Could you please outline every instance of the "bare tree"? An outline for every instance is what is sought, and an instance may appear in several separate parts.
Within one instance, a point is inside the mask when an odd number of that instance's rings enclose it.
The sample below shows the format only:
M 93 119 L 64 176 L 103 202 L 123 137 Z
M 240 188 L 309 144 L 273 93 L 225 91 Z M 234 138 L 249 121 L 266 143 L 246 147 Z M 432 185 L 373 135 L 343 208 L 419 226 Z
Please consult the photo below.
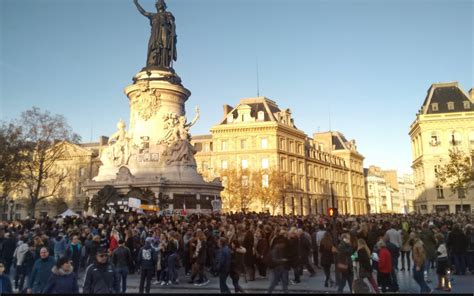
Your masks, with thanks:
M 465 196 L 468 192 L 470 190 L 471 184 L 474 180 L 474 174 L 473 167 L 471 163 L 470 157 L 465 155 L 464 153 L 456 149 L 449 150 L 449 162 L 437 168 L 435 173 L 436 177 L 440 183 L 448 185 L 453 193 L 457 193 L 461 201 L 461 212 L 463 211 L 463 207 L 462 202 Z
M 251 180 L 251 172 L 246 169 L 226 169 L 219 172 L 219 174 L 222 179 L 222 183 L 224 190 L 221 195 L 222 199 L 223 205 L 224 210 L 228 212 L 244 211 L 248 210 L 250 206 L 254 199 L 251 193 L 252 189 L 251 188 L 252 185 Z
M 62 141 L 68 141 L 74 143 L 79 143 L 80 137 L 74 133 L 62 115 L 51 115 L 48 111 L 42 112 L 38 107 L 34 107 L 22 113 L 19 120 L 18 124 L 22 126 L 25 141 L 32 144 L 33 148 L 28 152 L 28 160 L 23 171 L 23 185 L 28 189 L 28 208 L 30 217 L 34 217 L 36 206 L 39 202 L 45 199 L 56 196 L 60 189 L 62 184 L 67 177 L 67 171 L 57 167 L 57 161 L 65 154 L 66 146 Z
M 260 201 L 264 208 L 270 207 L 274 216 L 277 209 L 282 207 L 282 203 L 286 190 L 288 186 L 288 181 L 284 173 L 276 169 L 267 169 L 263 170 L 254 171 L 252 175 L 252 190 L 251 194 Z
M 0 205 L 0 212 L 3 212 L 6 208 L 7 199 L 10 194 L 17 189 L 22 180 L 22 173 L 28 153 L 26 152 L 29 147 L 22 137 L 22 129 L 18 126 L 12 123 L 7 124 L 3 123 L 0 127 Z

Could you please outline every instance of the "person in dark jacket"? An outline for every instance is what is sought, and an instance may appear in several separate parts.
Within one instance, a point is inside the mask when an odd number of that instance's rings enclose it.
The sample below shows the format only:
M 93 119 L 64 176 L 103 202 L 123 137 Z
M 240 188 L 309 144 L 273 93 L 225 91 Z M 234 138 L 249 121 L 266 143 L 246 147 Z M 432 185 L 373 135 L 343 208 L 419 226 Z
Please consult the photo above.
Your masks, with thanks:
M 153 277 L 157 262 L 157 255 L 155 250 L 151 246 L 151 241 L 154 239 L 150 237 L 146 239 L 144 247 L 140 249 L 137 259 L 137 266 L 141 269 L 140 276 L 139 293 L 142 294 L 144 290 L 145 285 L 145 292 L 150 294 L 150 289 L 151 281 Z M 144 284 L 146 279 L 146 285 Z
M 205 274 L 204 269 L 206 261 L 207 253 L 207 246 L 206 237 L 202 230 L 198 230 L 196 233 L 196 240 L 190 242 L 190 250 L 192 250 L 192 254 L 190 254 L 191 260 L 193 262 L 192 269 L 192 273 L 190 283 L 194 283 L 194 278 L 198 275 L 198 282 L 194 284 L 197 286 L 201 286 L 205 285 L 209 283 L 209 281 Z
M 43 247 L 40 251 L 40 258 L 36 260 L 34 265 L 30 276 L 28 282 L 28 293 L 41 293 L 43 290 L 48 280 L 52 273 L 52 269 L 55 263 L 54 257 L 49 256 L 49 252 L 47 247 Z
M 11 294 L 13 293 L 11 281 L 8 275 L 6 274 L 5 273 L 5 263 L 2 261 L 0 261 L 0 295 L 7 294 Z
M 55 265 L 52 269 L 52 274 L 48 280 L 42 292 L 42 293 L 47 294 L 79 294 L 79 289 L 76 274 L 73 272 L 74 268 L 72 265 L 72 261 L 66 256 L 58 259 Z
M 255 265 L 256 263 L 254 254 L 253 250 L 254 246 L 254 233 L 250 226 L 246 226 L 246 232 L 243 240 L 242 245 L 247 251 L 244 256 L 244 263 L 246 271 L 248 281 L 254 281 L 255 279 Z
M 268 241 L 263 230 L 259 229 L 258 229 L 255 234 L 255 240 L 257 241 L 256 246 L 256 255 L 255 253 L 256 261 L 256 265 L 258 269 L 259 273 L 260 276 L 265 277 L 266 277 L 266 273 L 267 267 L 265 263 L 265 258 L 267 257 L 269 250 L 269 246 Z
M 239 282 L 240 276 L 245 269 L 243 263 L 243 257 L 246 252 L 245 248 L 240 246 L 238 239 L 234 239 L 231 243 L 231 259 L 230 276 L 236 293 L 245 293 L 244 289 L 240 286 Z
M 118 248 L 115 249 L 112 254 L 112 262 L 115 267 L 120 279 L 122 288 L 122 293 L 125 293 L 127 288 L 127 278 L 130 268 L 132 265 L 132 258 L 131 251 L 125 246 L 125 242 L 123 240 L 119 240 L 118 244 Z
M 378 286 L 372 274 L 372 266 L 370 260 L 370 254 L 371 256 L 370 250 L 367 245 L 365 240 L 363 238 L 359 238 L 358 241 L 356 261 L 359 263 L 359 271 L 358 278 L 361 279 L 367 278 L 373 289 L 378 295 L 379 291 Z
M 400 249 L 389 240 L 385 239 L 387 249 L 391 252 L 390 253 L 392 261 L 392 270 L 390 274 L 391 282 L 391 291 L 394 292 L 398 292 L 399 290 L 398 280 L 397 277 L 396 264 L 395 264 L 399 257 L 399 251 Z
M 119 279 L 114 267 L 108 260 L 108 252 L 107 248 L 99 248 L 96 255 L 95 262 L 88 266 L 85 273 L 85 277 L 83 291 L 84 294 L 115 294 L 119 293 Z
M 219 249 L 218 254 L 217 260 L 218 264 L 219 280 L 220 293 L 230 294 L 231 292 L 229 288 L 226 283 L 227 278 L 230 274 L 231 262 L 231 251 L 228 245 L 226 237 L 221 237 L 218 242 Z
M 324 271 L 325 275 L 325 287 L 333 287 L 334 282 L 331 278 L 331 267 L 334 263 L 334 255 L 335 245 L 334 245 L 331 233 L 329 231 L 325 231 L 324 235 L 320 242 L 320 246 L 319 253 L 321 254 L 321 258 L 320 263 Z
M 342 293 L 347 281 L 349 288 L 352 294 L 352 289 L 353 273 L 351 256 L 354 251 L 351 244 L 350 237 L 349 233 L 344 233 L 341 237 L 342 239 L 340 243 L 337 248 L 337 260 L 336 269 L 340 274 L 338 289 L 338 293 Z
M 0 259 L 4 261 L 5 265 L 5 274 L 9 275 L 10 273 L 10 268 L 12 264 L 13 259 L 13 255 L 15 251 L 16 247 L 17 241 L 14 235 L 8 232 L 5 234 L 5 238 L 6 238 L 3 242 L 3 247 L 2 247 Z
M 270 285 L 267 291 L 270 295 L 280 280 L 282 283 L 282 288 L 284 293 L 288 293 L 289 274 L 290 266 L 288 254 L 289 254 L 289 241 L 285 230 L 281 230 L 279 234 L 274 238 L 271 244 L 271 249 L 269 255 L 269 266 L 273 271 L 273 276 L 271 279 Z
M 85 246 L 86 248 L 87 259 L 86 266 L 90 266 L 89 265 L 94 263 L 96 258 L 97 252 L 100 246 L 100 239 L 101 237 L 97 235 L 95 235 L 89 243 Z
M 290 264 L 290 266 L 293 270 L 294 274 L 294 282 L 296 283 L 300 283 L 300 273 L 299 268 L 300 270 L 299 253 L 299 241 L 297 232 L 296 228 L 292 228 L 294 229 L 291 229 L 288 235 L 289 239 L 289 249 L 288 260 Z
M 35 253 L 34 255 L 35 250 L 34 245 L 32 241 L 31 240 L 28 244 L 29 250 L 25 253 L 24 258 L 22 264 L 23 275 L 20 279 L 18 287 L 18 291 L 23 291 L 25 280 L 27 278 L 29 278 L 33 268 L 35 261 Z
M 309 261 L 309 257 L 312 251 L 311 250 L 311 240 L 307 236 L 303 230 L 304 229 L 298 229 L 297 234 L 298 234 L 298 238 L 299 262 L 299 273 L 301 277 L 303 274 L 303 269 L 305 266 L 310 274 L 310 277 L 313 277 L 317 274 Z
M 81 255 L 81 251 L 82 247 L 78 236 L 76 235 L 74 236 L 73 236 L 71 241 L 69 245 L 67 246 L 65 254 L 72 262 L 73 269 L 77 276 L 77 273 L 78 275 L 80 269 Z
M 464 275 L 466 271 L 466 264 L 465 259 L 467 251 L 468 245 L 468 241 L 466 235 L 462 231 L 459 225 L 455 224 L 453 228 L 448 237 L 447 246 L 452 253 L 454 260 L 455 270 L 455 274 L 460 275 Z

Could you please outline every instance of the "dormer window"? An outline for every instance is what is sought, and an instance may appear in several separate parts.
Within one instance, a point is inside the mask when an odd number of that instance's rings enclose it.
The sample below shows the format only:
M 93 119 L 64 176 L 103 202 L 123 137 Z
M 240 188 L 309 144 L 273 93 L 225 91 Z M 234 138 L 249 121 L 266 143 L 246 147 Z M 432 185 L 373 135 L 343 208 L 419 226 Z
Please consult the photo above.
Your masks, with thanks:
M 432 111 L 438 111 L 438 103 L 432 103 L 431 105 Z
M 465 101 L 463 102 L 464 106 L 464 109 L 470 109 L 470 102 L 469 101 Z
M 227 118 L 227 123 L 232 123 L 234 120 L 233 114 L 229 114 Z
M 454 110 L 454 102 L 450 101 L 452 102 L 448 102 L 447 104 L 448 108 L 448 110 Z
M 264 121 L 264 113 L 263 111 L 259 111 L 257 115 L 257 120 L 260 121 Z

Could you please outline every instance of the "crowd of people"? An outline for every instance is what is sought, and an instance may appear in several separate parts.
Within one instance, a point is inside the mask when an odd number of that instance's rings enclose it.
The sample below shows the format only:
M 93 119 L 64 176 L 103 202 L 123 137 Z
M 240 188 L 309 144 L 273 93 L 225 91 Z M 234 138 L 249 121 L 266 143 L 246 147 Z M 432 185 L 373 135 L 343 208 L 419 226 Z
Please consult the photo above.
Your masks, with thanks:
M 257 278 L 268 278 L 268 293 L 272 293 L 279 283 L 285 293 L 290 285 L 299 283 L 305 269 L 310 280 L 319 272 L 324 272 L 324 286 L 342 293 L 346 285 L 351 292 L 378 293 L 399 291 L 397 272 L 410 272 L 423 294 L 433 290 L 427 282 L 429 273 L 436 272 L 438 280 L 434 288 L 445 291 L 451 291 L 451 273 L 458 275 L 474 274 L 474 218 L 469 214 L 455 215 L 394 215 L 386 214 L 359 216 L 340 216 L 334 219 L 323 215 L 299 216 L 272 216 L 260 213 L 241 213 L 175 216 L 140 215 L 127 213 L 97 217 L 65 217 L 28 219 L 20 221 L 0 222 L 0 294 L 9 293 L 126 293 L 128 274 L 140 274 L 139 293 L 150 293 L 151 286 L 180 286 L 185 281 L 197 287 L 207 285 L 213 277 L 217 277 L 221 293 L 232 293 L 226 281 L 230 277 L 235 294 L 245 292 L 239 280 L 253 281 Z

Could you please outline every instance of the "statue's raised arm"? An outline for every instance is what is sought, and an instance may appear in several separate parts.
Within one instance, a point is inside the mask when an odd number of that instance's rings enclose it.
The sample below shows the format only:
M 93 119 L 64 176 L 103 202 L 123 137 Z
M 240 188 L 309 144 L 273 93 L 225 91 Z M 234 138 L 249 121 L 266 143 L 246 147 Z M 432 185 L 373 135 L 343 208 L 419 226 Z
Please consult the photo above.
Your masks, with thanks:
M 190 122 L 192 123 L 186 124 L 187 129 L 188 128 L 189 128 L 195 124 L 200 117 L 200 111 L 198 106 L 196 106 L 195 109 L 196 114 L 192 121 Z
M 134 0 L 134 4 L 135 4 L 139 12 L 143 15 L 147 17 L 152 17 L 153 15 L 153 13 L 147 12 L 138 2 L 138 0 Z

